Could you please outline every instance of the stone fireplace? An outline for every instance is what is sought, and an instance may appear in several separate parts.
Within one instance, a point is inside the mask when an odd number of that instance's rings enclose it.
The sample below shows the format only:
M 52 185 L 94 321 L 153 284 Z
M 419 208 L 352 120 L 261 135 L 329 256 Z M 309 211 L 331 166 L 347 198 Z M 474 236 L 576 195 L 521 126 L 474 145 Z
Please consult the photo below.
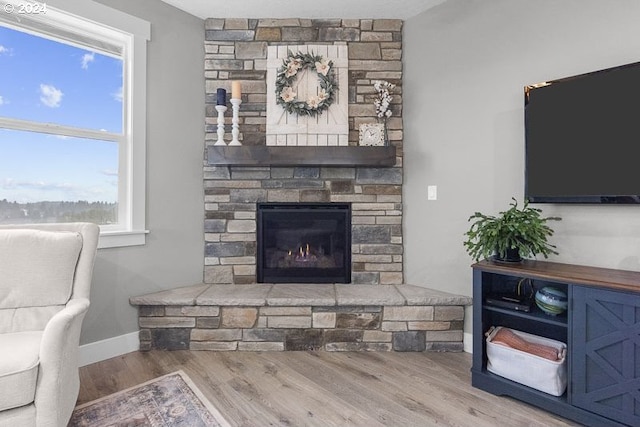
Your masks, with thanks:
M 325 350 L 331 351 L 462 351 L 464 308 L 471 299 L 404 283 L 403 271 L 402 188 L 403 179 L 402 64 L 402 20 L 341 19 L 208 19 L 205 24 L 206 130 L 204 176 L 205 220 L 204 283 L 131 298 L 131 303 L 139 307 L 140 349 L 177 349 L 231 351 Z M 266 147 L 267 47 L 271 45 L 348 44 L 348 95 L 349 146 Z M 230 89 L 231 80 L 241 80 L 240 136 L 242 147 L 212 147 L 216 139 L 216 88 Z M 295 205 L 309 207 L 350 205 L 351 223 L 335 218 L 288 221 L 288 214 L 274 219 L 281 233 L 267 250 L 258 246 L 259 235 L 271 233 L 264 230 L 264 207 L 285 209 Z M 376 122 L 373 98 L 375 80 L 386 80 L 396 84 L 388 125 L 389 147 L 358 147 L 358 125 Z M 292 272 L 260 272 L 266 265 L 292 267 Z M 313 283 L 280 283 L 303 280 L 313 268 Z M 344 228 L 352 240 L 336 236 L 334 231 Z M 333 268 L 343 264 L 351 268 L 337 274 Z M 230 121 L 227 117 L 227 141 L 230 133 Z
M 257 203 L 257 283 L 351 283 L 351 205 L 347 203 Z
M 403 135 L 402 108 L 402 20 L 340 19 L 208 19 L 205 23 L 206 132 L 205 141 L 207 151 L 213 151 L 217 135 L 216 88 L 230 89 L 232 79 L 242 83 L 242 101 L 239 120 L 240 137 L 243 147 L 237 150 L 266 147 L 267 47 L 273 45 L 329 44 L 348 45 L 348 86 L 341 89 L 348 91 L 349 146 L 336 148 L 352 149 L 353 158 L 339 155 L 330 147 L 320 147 L 309 156 L 291 155 L 292 162 L 286 164 L 271 162 L 269 153 L 264 153 L 245 163 L 210 162 L 210 152 L 204 167 L 205 224 L 204 283 L 246 285 L 258 283 L 257 206 L 262 203 L 346 203 L 351 205 L 351 278 L 345 282 L 355 284 L 403 284 L 402 178 Z M 386 80 L 395 84 L 391 109 L 393 114 L 387 123 L 389 140 L 395 153 L 391 163 L 361 161 L 361 153 L 371 147 L 358 147 L 359 124 L 376 122 L 373 84 L 374 80 Z M 227 140 L 230 140 L 230 117 L 227 117 Z M 289 147 L 301 150 L 308 147 Z

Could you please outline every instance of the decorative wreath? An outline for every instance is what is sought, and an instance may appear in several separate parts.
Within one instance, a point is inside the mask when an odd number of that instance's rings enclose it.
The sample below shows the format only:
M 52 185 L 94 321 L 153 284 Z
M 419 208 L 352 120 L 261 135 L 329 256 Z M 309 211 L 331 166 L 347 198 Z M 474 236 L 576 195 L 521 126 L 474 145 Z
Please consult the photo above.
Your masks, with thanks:
M 304 53 L 299 52 L 294 54 L 289 50 L 287 59 L 283 61 L 283 65 L 277 70 L 276 83 L 276 102 L 284 108 L 284 110 L 291 114 L 313 116 L 320 115 L 324 111 L 334 102 L 337 85 L 333 68 L 333 62 L 325 60 L 322 56 L 311 53 Z M 316 95 L 310 95 L 306 101 L 299 100 L 294 88 L 294 84 L 300 71 L 308 68 L 317 73 L 320 89 Z

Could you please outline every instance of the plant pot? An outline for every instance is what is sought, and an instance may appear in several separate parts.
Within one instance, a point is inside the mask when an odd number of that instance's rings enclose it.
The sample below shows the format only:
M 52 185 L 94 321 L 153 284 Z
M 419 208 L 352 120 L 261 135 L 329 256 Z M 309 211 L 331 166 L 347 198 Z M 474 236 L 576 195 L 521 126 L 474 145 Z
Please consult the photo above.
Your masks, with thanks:
M 520 256 L 518 248 L 508 248 L 503 258 L 497 250 L 495 255 L 494 260 L 498 262 L 513 263 L 518 263 L 522 261 L 522 257 Z

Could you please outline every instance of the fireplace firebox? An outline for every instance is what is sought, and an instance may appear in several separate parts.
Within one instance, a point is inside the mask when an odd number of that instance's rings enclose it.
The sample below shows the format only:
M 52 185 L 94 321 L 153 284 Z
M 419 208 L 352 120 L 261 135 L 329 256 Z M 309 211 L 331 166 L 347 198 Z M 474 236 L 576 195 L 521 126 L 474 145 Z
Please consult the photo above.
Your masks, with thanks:
M 257 283 L 351 283 L 351 203 L 257 203 Z

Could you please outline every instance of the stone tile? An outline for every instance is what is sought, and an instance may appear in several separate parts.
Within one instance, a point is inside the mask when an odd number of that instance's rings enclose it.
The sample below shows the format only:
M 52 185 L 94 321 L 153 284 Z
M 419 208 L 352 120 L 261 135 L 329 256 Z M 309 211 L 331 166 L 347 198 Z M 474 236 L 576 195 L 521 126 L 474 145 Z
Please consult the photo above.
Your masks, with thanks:
M 272 42 L 281 40 L 281 32 L 280 28 L 270 27 L 272 28 L 257 28 L 255 38 L 255 40 L 259 41 L 263 41 Z
M 322 344 L 323 334 L 321 330 L 317 329 L 298 329 L 296 330 L 288 331 L 286 336 L 285 345 L 285 350 L 290 351 L 297 351 L 318 350 L 322 348 Z
M 393 34 L 390 32 L 362 32 L 361 37 L 361 42 L 389 42 L 393 41 Z M 379 57 L 377 58 L 371 58 L 374 59 L 382 59 Z M 364 58 L 367 59 L 369 58 Z
M 434 320 L 434 308 L 430 306 L 386 306 L 384 309 L 383 321 L 429 321 Z
M 254 327 L 257 319 L 257 308 L 223 307 L 221 315 L 221 328 L 247 328 Z
M 311 316 L 268 316 L 267 319 L 267 327 L 270 328 L 302 329 L 311 328 L 312 324 Z
M 463 330 L 456 330 L 454 331 L 426 331 L 426 337 L 427 341 L 432 342 L 459 342 L 463 341 Z
M 357 168 L 356 183 L 359 184 L 382 184 L 386 185 L 395 184 L 399 185 L 402 184 L 402 168 Z M 364 62 L 376 62 L 374 61 L 361 61 Z
M 219 258 L 220 264 L 225 265 L 234 265 L 233 270 L 235 274 L 236 266 L 241 265 L 251 265 L 256 263 L 256 260 L 254 256 L 241 256 L 237 257 L 223 257 Z M 255 280 L 252 281 L 255 283 Z
M 403 305 L 405 302 L 404 297 L 398 292 L 394 286 L 389 286 L 379 285 L 375 286 L 367 285 L 347 285 L 335 284 L 337 305 L 343 306 L 346 305 Z
M 196 303 L 200 305 L 239 306 L 265 306 L 267 296 L 272 285 L 264 284 L 259 285 L 212 285 L 197 298 Z
M 154 305 L 158 306 L 175 305 L 195 305 L 196 298 L 207 289 L 208 289 L 209 285 L 200 284 L 191 286 L 178 288 L 149 294 L 133 297 L 129 300 L 131 305 Z
M 264 307 L 260 308 L 260 315 L 269 316 L 308 316 L 312 314 L 312 309 L 310 306 L 306 307 L 300 307 L 294 306 L 292 307 Z
M 196 328 L 205 329 L 215 329 L 219 328 L 220 322 L 220 318 L 218 317 L 201 317 L 196 319 Z
M 172 316 L 205 317 L 212 317 L 219 316 L 220 310 L 218 306 L 170 306 L 166 308 L 166 316 Z
M 349 44 L 349 52 L 348 50 L 349 59 L 381 59 L 381 54 L 380 45 L 377 43 L 360 43 L 356 42 Z
M 372 330 L 368 330 L 363 332 L 363 341 L 368 342 L 392 342 L 392 332 L 387 332 Z
M 329 202 L 331 198 L 329 190 L 300 190 L 300 202 Z
M 231 189 L 230 194 L 230 201 L 234 203 L 250 203 L 263 202 L 267 200 L 267 191 L 259 189 Z M 269 171 L 260 171 L 260 173 L 265 174 L 269 174 Z
M 389 331 L 393 332 L 400 331 L 407 331 L 408 327 L 407 322 L 395 322 L 383 321 L 381 326 L 381 330 L 384 331 Z
M 151 341 L 152 337 L 151 336 L 151 330 L 149 329 L 142 329 L 140 330 L 139 331 L 139 340 L 142 341 Z
M 427 342 L 425 351 L 440 352 L 464 352 L 464 344 L 461 342 Z
M 227 231 L 230 233 L 239 233 L 256 232 L 256 221 L 252 220 L 228 220 Z
M 401 272 L 396 273 L 394 272 L 380 272 L 380 284 L 383 285 L 395 285 L 403 283 L 403 273 Z
M 246 30 L 249 28 L 248 25 L 248 21 L 247 19 L 237 18 L 226 18 L 225 21 L 224 29 L 227 30 Z
M 352 282 L 356 284 L 379 285 L 379 272 L 352 272 Z
M 337 342 L 335 343 L 328 343 L 324 346 L 326 351 L 370 351 L 377 352 L 388 351 L 392 351 L 392 343 L 383 343 L 361 342 Z
M 451 329 L 451 322 L 433 321 L 408 321 L 408 329 L 411 330 L 439 331 L 446 331 Z
M 218 351 L 236 351 L 239 344 L 235 341 L 223 342 L 204 342 L 192 342 L 189 349 L 192 350 Z
M 330 28 L 321 28 L 319 31 L 319 41 L 360 41 L 360 33 L 359 29 L 355 28 L 339 28 L 334 27 Z
M 330 306 L 335 305 L 336 297 L 335 299 L 334 285 L 330 284 L 275 284 L 267 296 L 267 304 L 271 306 Z
M 299 179 L 319 178 L 320 174 L 320 168 L 314 167 L 294 167 L 294 178 Z
M 285 347 L 284 342 L 239 342 L 237 350 L 240 351 L 284 351 Z
M 244 329 L 242 339 L 244 341 L 268 341 L 272 342 L 279 341 L 284 341 L 286 333 L 285 329 L 267 329 L 262 328 L 258 329 Z
M 205 219 L 204 224 L 204 231 L 208 233 L 220 233 L 225 231 L 226 227 L 226 220 L 222 219 Z
M 212 18 L 207 18 L 205 21 L 205 29 L 208 30 L 222 30 L 224 26 L 224 19 Z
M 377 329 L 380 327 L 381 317 L 380 313 L 337 313 L 336 328 L 357 329 Z
M 195 326 L 195 318 L 191 317 L 143 317 L 138 320 L 139 328 L 191 328 Z
M 403 21 L 398 19 L 377 19 L 373 21 L 373 31 L 402 31 Z
M 436 306 L 434 314 L 434 320 L 448 321 L 451 320 L 464 320 L 464 308 L 460 306 Z
M 334 329 L 330 330 L 324 331 L 324 343 L 343 342 L 361 342 L 363 339 L 363 331 L 351 329 L 352 330 L 342 329 Z
M 224 283 L 229 284 L 233 283 L 233 266 L 229 265 L 227 266 L 205 266 L 204 275 L 205 283 L 220 284 Z
M 205 256 L 212 257 L 220 257 L 245 256 L 245 244 L 242 242 L 226 242 L 222 243 L 205 243 Z M 238 232 L 243 232 L 239 230 Z
M 172 329 L 151 329 L 151 348 L 162 350 L 182 350 L 189 349 L 190 339 L 190 329 L 186 328 Z
M 191 332 L 191 341 L 236 341 L 242 339 L 242 329 L 193 329 Z
M 254 31 L 248 30 L 205 30 L 205 40 L 210 41 L 252 41 L 254 38 Z
M 466 296 L 458 295 L 414 285 L 403 284 L 396 286 L 397 290 L 404 296 L 407 301 L 407 305 L 457 305 L 464 306 L 472 304 L 472 298 Z
M 403 352 L 410 351 L 424 351 L 426 347 L 425 333 L 421 331 L 409 331 L 405 332 L 394 332 L 392 340 L 394 350 Z
M 317 28 L 309 27 L 284 27 L 281 29 L 282 33 L 281 37 L 283 42 L 312 42 L 318 40 L 318 32 Z
M 273 189 L 268 191 L 268 202 L 300 202 L 300 191 L 296 190 Z
M 340 167 L 323 167 L 321 169 L 320 178 L 325 180 L 330 179 L 354 179 L 356 176 L 356 168 Z
M 336 327 L 336 313 L 328 312 L 316 312 L 312 314 L 312 327 L 319 329 L 331 329 Z
M 165 306 L 139 306 L 138 309 L 138 315 L 141 317 L 155 317 L 164 316 L 165 314 Z
M 390 227 L 383 225 L 356 225 L 352 227 L 352 243 L 357 244 L 361 243 L 365 244 L 384 243 L 389 243 L 391 238 Z
M 258 27 L 288 27 L 293 26 L 291 27 L 301 26 L 301 20 L 296 18 L 267 18 L 258 20 Z

